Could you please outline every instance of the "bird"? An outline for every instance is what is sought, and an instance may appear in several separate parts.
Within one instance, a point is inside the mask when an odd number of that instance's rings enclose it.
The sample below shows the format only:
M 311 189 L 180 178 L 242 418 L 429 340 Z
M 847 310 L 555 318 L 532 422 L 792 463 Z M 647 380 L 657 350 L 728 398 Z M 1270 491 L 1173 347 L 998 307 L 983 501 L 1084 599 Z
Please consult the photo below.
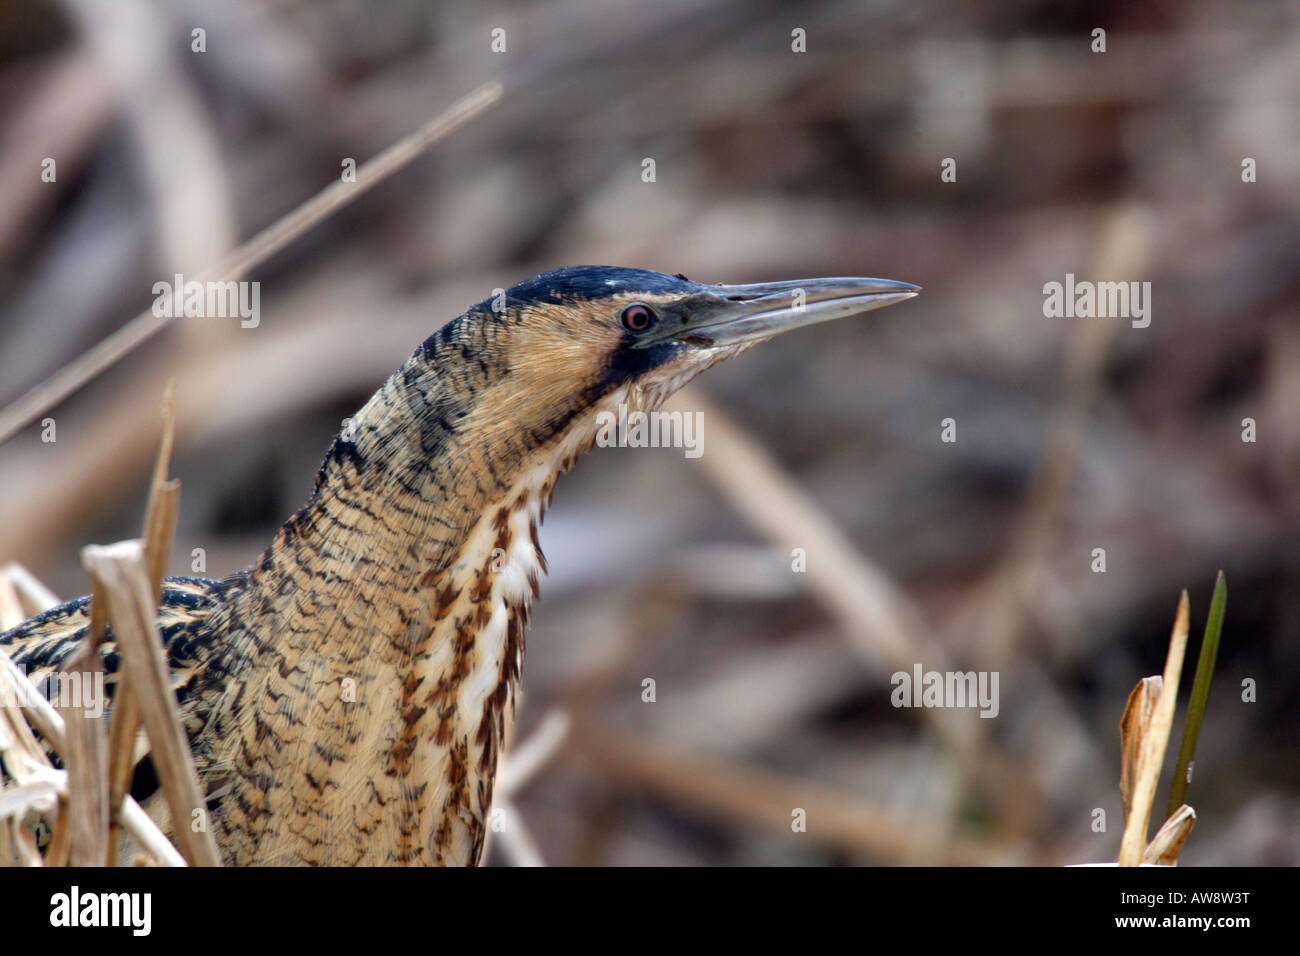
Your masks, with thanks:
M 876 309 L 914 297 L 919 286 L 876 278 L 823 278 L 734 285 L 691 282 L 684 275 L 610 266 L 577 266 L 539 274 L 473 306 L 429 336 L 344 426 L 328 448 L 307 503 L 286 520 L 253 566 L 221 580 L 175 576 L 164 581 L 157 622 L 221 860 L 228 865 L 475 865 L 481 860 L 499 750 L 521 678 L 530 608 L 547 567 L 538 534 L 558 477 L 594 444 L 601 412 L 655 410 L 672 393 L 713 365 L 787 331 Z M 61 669 L 88 633 L 89 597 L 55 607 L 0 636 L 0 646 L 35 679 Z M 132 790 L 156 816 L 167 812 L 146 757 L 137 767 Z M 110 629 L 101 652 L 111 688 L 120 665 Z

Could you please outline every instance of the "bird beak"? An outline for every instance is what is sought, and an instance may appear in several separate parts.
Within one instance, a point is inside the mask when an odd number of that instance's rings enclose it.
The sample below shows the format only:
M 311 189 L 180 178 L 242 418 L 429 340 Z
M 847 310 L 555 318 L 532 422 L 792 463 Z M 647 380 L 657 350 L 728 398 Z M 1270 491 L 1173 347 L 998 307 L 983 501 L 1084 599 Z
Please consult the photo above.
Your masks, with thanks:
M 709 347 L 727 346 L 763 340 L 797 328 L 864 313 L 911 298 L 919 293 L 920 287 L 908 283 L 876 278 L 820 278 L 745 285 L 718 285 L 706 287 L 684 304 L 682 324 L 665 336 L 689 343 Z

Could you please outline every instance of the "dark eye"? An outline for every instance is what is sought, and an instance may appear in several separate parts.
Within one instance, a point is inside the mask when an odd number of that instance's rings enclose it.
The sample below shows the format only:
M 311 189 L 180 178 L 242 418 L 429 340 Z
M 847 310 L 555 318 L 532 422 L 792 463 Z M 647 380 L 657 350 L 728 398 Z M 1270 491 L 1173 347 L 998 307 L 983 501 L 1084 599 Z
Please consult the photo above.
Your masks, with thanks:
M 624 308 L 621 314 L 622 325 L 629 331 L 637 333 L 646 331 L 655 321 L 655 315 L 646 305 L 635 303 Z

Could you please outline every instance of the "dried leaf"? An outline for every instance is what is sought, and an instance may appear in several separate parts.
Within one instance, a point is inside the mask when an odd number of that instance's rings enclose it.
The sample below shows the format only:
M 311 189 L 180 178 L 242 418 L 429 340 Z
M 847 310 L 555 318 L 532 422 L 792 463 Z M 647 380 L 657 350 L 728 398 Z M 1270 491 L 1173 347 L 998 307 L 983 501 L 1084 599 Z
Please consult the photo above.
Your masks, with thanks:
M 1120 724 L 1122 754 L 1120 786 L 1126 820 L 1130 812 L 1133 788 L 1136 780 L 1142 746 L 1162 685 L 1162 677 L 1157 675 L 1142 679 L 1129 695 Z
M 1196 822 L 1196 814 L 1192 807 L 1184 804 L 1164 823 L 1143 854 L 1142 862 L 1170 866 L 1176 865 L 1178 856 Z

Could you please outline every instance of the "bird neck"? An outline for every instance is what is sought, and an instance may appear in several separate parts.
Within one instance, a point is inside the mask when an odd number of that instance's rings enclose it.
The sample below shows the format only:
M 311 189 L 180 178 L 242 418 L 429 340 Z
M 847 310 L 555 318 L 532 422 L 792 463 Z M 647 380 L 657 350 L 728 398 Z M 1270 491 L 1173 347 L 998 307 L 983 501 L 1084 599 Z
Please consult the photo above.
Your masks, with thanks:
M 257 690 L 251 700 L 227 700 L 210 719 L 220 752 L 210 755 L 214 769 L 226 771 L 243 798 L 223 801 L 221 825 L 236 861 L 310 862 L 328 846 L 335 862 L 473 862 L 480 851 L 507 702 L 513 700 L 522 662 L 528 607 L 545 567 L 537 533 L 557 475 L 586 447 L 587 437 L 560 431 L 521 438 L 485 416 L 482 398 L 500 372 L 485 362 L 437 360 L 464 342 L 434 338 L 389 379 L 334 440 L 308 503 L 287 521 L 213 623 L 222 635 L 223 670 L 241 674 L 240 686 Z M 310 784 L 291 793 L 307 823 L 299 833 L 271 833 L 258 780 L 294 779 L 305 774 Z M 367 827 L 395 828 L 397 841 L 366 841 Z M 369 848 L 392 842 L 382 860 Z

